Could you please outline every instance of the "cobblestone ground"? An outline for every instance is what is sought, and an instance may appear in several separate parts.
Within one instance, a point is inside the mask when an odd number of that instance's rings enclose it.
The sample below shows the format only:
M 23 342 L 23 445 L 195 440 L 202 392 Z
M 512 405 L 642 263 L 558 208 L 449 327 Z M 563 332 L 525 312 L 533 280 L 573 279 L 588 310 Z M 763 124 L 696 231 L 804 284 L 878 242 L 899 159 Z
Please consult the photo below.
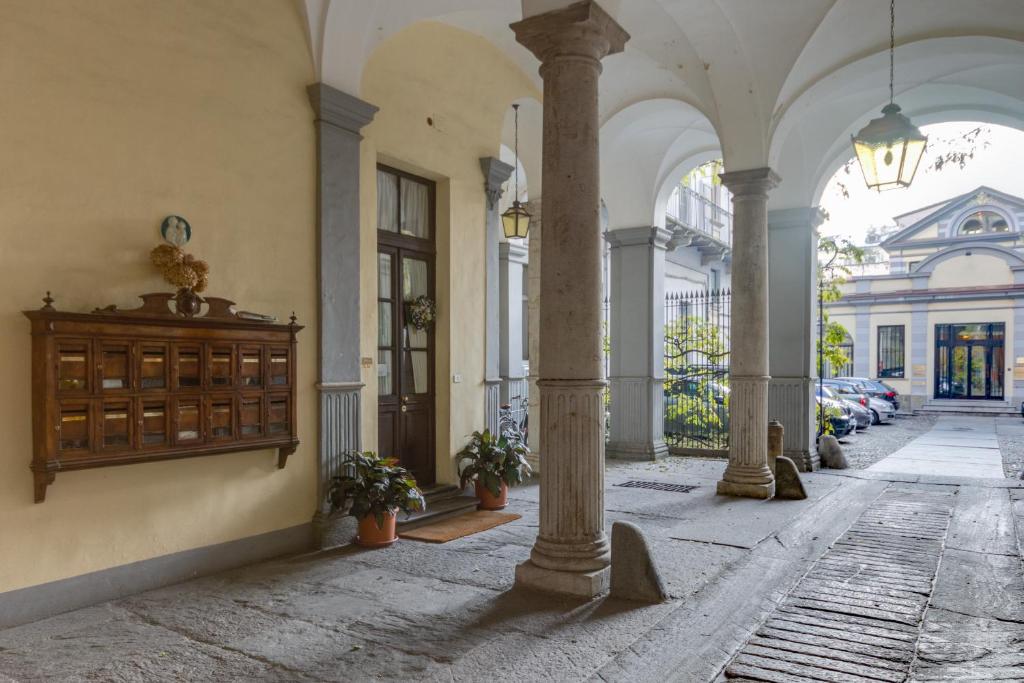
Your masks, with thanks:
M 996 425 L 997 437 L 1003 460 L 1003 466 L 1006 478 L 1019 479 L 1024 478 L 1024 419 L 1013 417 L 1015 418 L 997 418 Z
M 864 469 L 881 460 L 931 429 L 934 425 L 937 418 L 933 415 L 899 416 L 893 423 L 874 425 L 866 430 L 844 438 L 841 442 L 843 449 L 851 468 Z

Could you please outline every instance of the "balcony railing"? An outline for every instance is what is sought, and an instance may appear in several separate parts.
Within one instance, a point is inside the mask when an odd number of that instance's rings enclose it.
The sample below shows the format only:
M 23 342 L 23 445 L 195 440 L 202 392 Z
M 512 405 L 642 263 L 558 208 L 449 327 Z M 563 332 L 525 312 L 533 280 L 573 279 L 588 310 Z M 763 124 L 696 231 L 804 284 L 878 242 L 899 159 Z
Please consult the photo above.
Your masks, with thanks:
M 684 227 L 706 235 L 731 247 L 733 217 L 731 213 L 712 199 L 690 188 L 680 186 L 679 191 L 671 195 L 667 208 L 667 216 L 673 221 Z

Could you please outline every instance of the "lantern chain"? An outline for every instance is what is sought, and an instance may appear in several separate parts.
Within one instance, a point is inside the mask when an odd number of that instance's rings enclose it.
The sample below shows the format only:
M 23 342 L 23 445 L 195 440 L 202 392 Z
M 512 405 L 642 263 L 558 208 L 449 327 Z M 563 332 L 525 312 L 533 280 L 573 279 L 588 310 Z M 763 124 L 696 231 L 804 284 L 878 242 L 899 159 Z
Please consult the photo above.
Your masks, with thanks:
M 890 0 L 890 104 L 894 104 L 894 59 L 895 37 L 895 0 Z
M 515 175 L 514 190 L 514 203 L 518 204 L 519 199 L 518 182 L 518 168 L 519 164 L 518 149 L 518 114 L 519 104 L 514 102 L 513 106 L 514 112 L 514 148 L 515 152 L 514 171 Z

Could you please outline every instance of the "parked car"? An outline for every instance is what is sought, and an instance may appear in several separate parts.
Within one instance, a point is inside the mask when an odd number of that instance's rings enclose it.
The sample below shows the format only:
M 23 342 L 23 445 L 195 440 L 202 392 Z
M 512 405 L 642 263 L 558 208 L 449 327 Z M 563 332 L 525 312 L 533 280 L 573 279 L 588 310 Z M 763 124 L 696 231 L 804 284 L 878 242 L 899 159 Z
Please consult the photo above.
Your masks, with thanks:
M 833 434 L 837 439 L 841 439 L 849 435 L 855 428 L 855 424 L 850 410 L 843 402 L 832 399 L 816 397 L 816 401 L 820 404 L 822 401 L 826 407 L 834 407 L 838 414 L 830 415 L 829 420 L 832 426 Z M 817 436 L 821 438 L 821 432 L 819 428 Z
M 899 410 L 900 405 L 898 392 L 892 387 L 883 381 L 875 379 L 856 377 L 838 377 L 833 379 L 854 383 L 866 393 L 892 403 L 895 410 Z
M 869 409 L 857 402 L 846 399 L 844 394 L 838 394 L 830 386 L 818 386 L 817 391 L 819 397 L 823 396 L 830 399 L 845 401 L 844 406 L 849 409 L 854 420 L 856 430 L 863 430 L 868 428 L 873 422 L 873 414 Z
M 895 409 L 892 404 L 885 400 L 876 397 L 862 391 L 858 385 L 848 382 L 830 379 L 824 381 L 824 385 L 831 389 L 843 399 L 855 402 L 868 409 L 872 415 L 872 424 L 879 424 L 883 422 L 889 422 L 895 419 Z

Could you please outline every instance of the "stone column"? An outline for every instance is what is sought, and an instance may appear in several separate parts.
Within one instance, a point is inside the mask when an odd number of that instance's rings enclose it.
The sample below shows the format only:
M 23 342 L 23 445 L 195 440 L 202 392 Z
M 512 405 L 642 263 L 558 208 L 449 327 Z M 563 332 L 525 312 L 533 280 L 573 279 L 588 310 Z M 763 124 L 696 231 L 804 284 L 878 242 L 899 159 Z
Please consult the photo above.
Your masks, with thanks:
M 671 237 L 669 230 L 655 226 L 607 231 L 605 238 L 611 246 L 610 372 L 611 410 L 611 434 L 606 453 L 610 457 L 651 460 L 667 455 L 668 449 L 664 441 L 664 288 L 666 247 Z
M 819 470 L 820 462 L 815 445 L 815 419 L 817 312 L 817 228 L 825 217 L 818 207 L 802 207 L 768 212 L 769 288 L 769 366 L 770 374 L 768 402 L 769 418 L 780 420 L 785 430 L 784 455 L 793 460 L 801 471 Z
M 499 364 L 500 334 L 499 248 L 502 232 L 501 221 L 498 211 L 498 203 L 503 191 L 503 184 L 510 176 L 514 167 L 493 157 L 484 157 L 479 160 L 485 180 L 484 185 L 486 200 L 485 234 L 486 238 L 486 302 L 485 311 L 486 323 L 485 352 L 485 426 L 493 433 L 498 433 L 501 382 Z
M 320 393 L 319 450 L 316 511 L 313 522 L 318 542 L 323 541 L 327 511 L 323 493 L 325 482 L 338 471 L 340 457 L 345 451 L 361 449 L 361 429 L 360 307 L 360 130 L 372 120 L 378 108 L 322 83 L 308 86 L 307 92 L 315 114 L 317 154 L 317 200 L 319 311 L 319 370 L 317 387 Z
M 767 463 L 768 383 L 769 362 L 768 351 L 769 326 L 767 204 L 768 193 L 780 180 L 769 167 L 720 174 L 720 178 L 733 195 L 733 251 L 730 350 L 730 387 L 729 462 L 717 489 L 719 494 L 770 499 L 774 494 L 775 482 Z
M 531 215 L 531 219 L 528 246 L 528 256 L 529 264 L 527 282 L 529 304 L 527 326 L 529 335 L 528 342 L 529 373 L 528 378 L 528 408 L 529 424 L 534 427 L 528 430 L 528 445 L 530 452 L 527 458 L 536 475 L 540 472 L 539 430 L 540 411 L 539 391 L 537 387 L 540 354 L 539 345 L 540 315 L 541 249 L 542 241 L 542 205 L 540 199 L 531 199 L 526 206 Z
M 610 549 L 604 526 L 604 413 L 602 394 L 604 388 L 601 313 L 601 241 L 599 225 L 598 84 L 602 57 L 622 50 L 629 35 L 594 2 L 588 1 L 528 18 L 512 25 L 517 40 L 540 59 L 544 84 L 542 194 L 544 199 L 545 233 L 542 248 L 540 362 L 538 385 L 541 399 L 540 446 L 545 462 L 540 484 L 540 529 L 529 560 L 516 567 L 517 586 L 590 598 L 609 589 Z
M 515 410 L 524 409 L 528 389 L 524 364 L 523 341 L 523 269 L 528 260 L 527 247 L 519 241 L 499 243 L 499 294 L 500 340 L 499 369 L 501 382 L 500 399 L 502 404 L 510 404 Z

